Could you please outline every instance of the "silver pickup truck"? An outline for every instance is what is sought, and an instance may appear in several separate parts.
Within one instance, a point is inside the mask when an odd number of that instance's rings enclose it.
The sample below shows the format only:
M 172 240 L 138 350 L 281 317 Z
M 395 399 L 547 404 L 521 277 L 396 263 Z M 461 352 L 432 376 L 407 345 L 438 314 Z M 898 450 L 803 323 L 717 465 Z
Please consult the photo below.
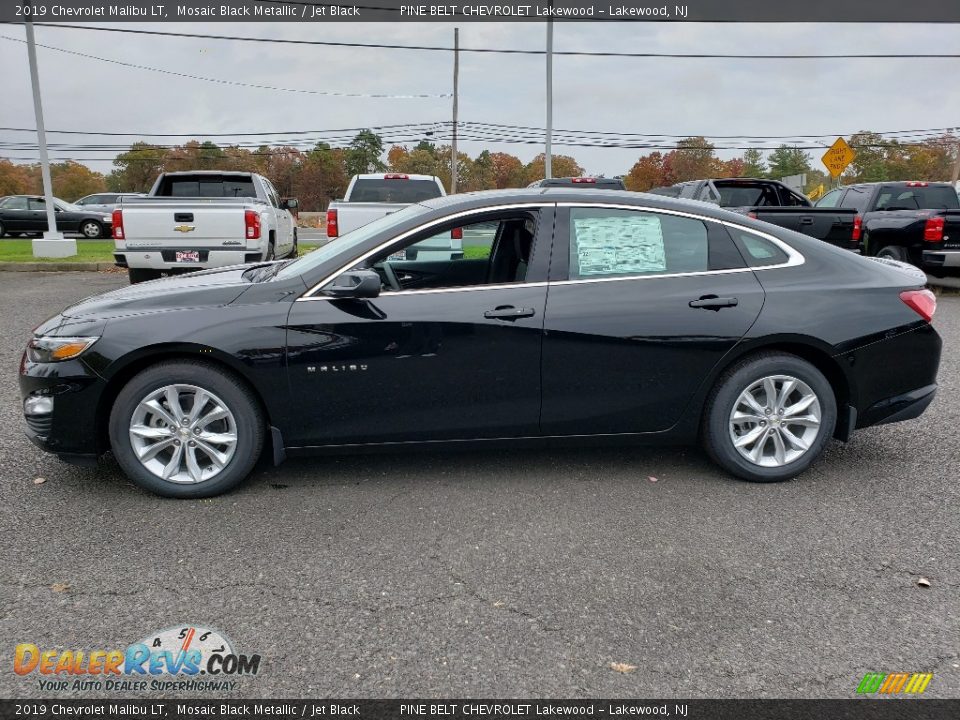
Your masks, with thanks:
M 327 210 L 326 223 L 327 237 L 333 240 L 369 223 L 412 204 L 446 195 L 443 185 L 437 176 L 399 173 L 381 173 L 377 174 L 361 174 L 353 177 L 342 200 L 331 202 Z M 463 256 L 462 233 L 456 230 L 441 237 L 431 238 L 429 242 L 406 249 L 406 259 L 455 259 Z
M 269 179 L 254 173 L 218 171 L 192 171 L 160 174 L 147 197 L 124 197 L 113 213 L 114 258 L 117 265 L 128 269 L 131 283 L 154 279 L 162 274 L 270 260 L 280 257 L 295 257 L 297 253 L 297 230 L 294 213 L 299 205 L 295 199 L 280 199 Z

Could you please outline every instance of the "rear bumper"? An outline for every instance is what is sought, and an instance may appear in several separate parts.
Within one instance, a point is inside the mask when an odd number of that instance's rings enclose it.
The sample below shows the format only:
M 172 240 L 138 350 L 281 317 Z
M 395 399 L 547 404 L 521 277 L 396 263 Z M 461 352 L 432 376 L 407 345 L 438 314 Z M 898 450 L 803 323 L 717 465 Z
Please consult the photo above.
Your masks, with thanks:
M 923 251 L 922 258 L 923 269 L 930 271 L 942 270 L 949 269 L 960 270 L 960 250 L 944 250 L 940 251 Z
M 875 404 L 865 412 L 864 417 L 870 419 L 868 424 L 875 425 L 893 423 L 917 418 L 924 412 L 934 399 L 938 388 L 935 383 L 879 402 Z
M 231 266 L 262 260 L 262 253 L 258 251 L 250 251 L 243 248 L 235 250 L 199 250 L 200 261 L 196 262 L 179 262 L 175 261 L 176 249 L 161 249 L 145 251 L 133 251 L 125 250 L 114 253 L 115 264 L 120 267 L 140 269 L 167 270 L 192 270 Z

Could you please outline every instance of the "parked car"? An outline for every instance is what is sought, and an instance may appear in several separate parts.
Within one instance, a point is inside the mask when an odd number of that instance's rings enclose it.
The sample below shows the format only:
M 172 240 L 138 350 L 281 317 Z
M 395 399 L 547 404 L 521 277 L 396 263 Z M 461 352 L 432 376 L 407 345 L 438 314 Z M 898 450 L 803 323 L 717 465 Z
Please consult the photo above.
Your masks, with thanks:
M 27 195 L 12 195 L 0 199 L 0 237 L 21 234 L 38 236 L 48 230 L 45 196 Z M 79 207 L 54 197 L 53 201 L 58 232 L 79 233 L 89 239 L 96 239 L 110 234 L 112 219 L 110 215 Z
M 840 208 L 814 207 L 809 199 L 780 182 L 771 180 L 751 178 L 722 178 L 688 181 L 664 188 L 657 188 L 650 192 L 671 197 L 694 199 L 715 204 L 727 209 L 776 225 L 808 235 L 845 249 L 860 252 L 860 235 L 855 226 L 856 211 Z
M 110 214 L 120 203 L 124 198 L 133 197 L 144 197 L 143 193 L 98 193 L 85 196 L 77 200 L 74 204 L 87 210 Z
M 528 187 L 568 187 L 573 186 L 588 185 L 598 189 L 626 190 L 625 184 L 621 178 L 572 177 L 564 177 L 562 178 L 556 178 L 542 179 L 529 184 Z
M 885 257 L 910 263 L 934 275 L 960 274 L 960 202 L 955 189 L 950 183 L 935 183 L 916 181 L 900 182 L 862 183 L 832 190 L 817 202 L 817 208 L 844 209 L 857 213 L 857 234 L 862 234 L 863 253 L 870 256 Z
M 225 492 L 247 476 L 264 449 L 277 463 L 289 454 L 385 448 L 542 445 L 584 442 L 669 443 L 702 441 L 711 457 L 732 475 L 760 482 L 785 480 L 807 469 L 832 437 L 845 441 L 856 428 L 917 418 L 935 395 L 941 340 L 931 323 L 937 302 L 920 270 L 896 261 L 862 257 L 796 233 L 708 205 L 637 193 L 553 188 L 482 192 L 429 200 L 384 217 L 297 260 L 219 269 L 117 290 L 81 301 L 37 327 L 21 362 L 20 385 L 28 435 L 38 446 L 69 461 L 91 461 L 109 449 L 134 483 L 163 496 L 200 497 Z M 447 231 L 497 224 L 489 254 L 457 260 L 393 260 L 402 249 Z
M 156 279 L 164 273 L 174 274 L 207 268 L 270 260 L 280 257 L 295 257 L 298 252 L 297 227 L 294 214 L 299 206 L 295 199 L 281 199 L 270 181 L 262 175 L 244 172 L 211 171 L 161 173 L 147 197 L 124 198 L 120 207 L 113 211 L 113 231 L 116 265 L 128 269 L 130 283 Z

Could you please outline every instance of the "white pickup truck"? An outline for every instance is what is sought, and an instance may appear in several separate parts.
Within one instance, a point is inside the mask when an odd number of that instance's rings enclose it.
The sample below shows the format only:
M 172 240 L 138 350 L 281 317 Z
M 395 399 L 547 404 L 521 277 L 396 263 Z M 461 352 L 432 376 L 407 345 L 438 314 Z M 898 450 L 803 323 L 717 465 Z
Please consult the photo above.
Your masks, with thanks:
M 331 202 L 327 210 L 326 223 L 327 237 L 333 240 L 384 216 L 410 205 L 446 195 L 443 185 L 437 176 L 399 173 L 362 174 L 352 177 L 343 200 Z M 407 259 L 416 259 L 417 254 L 423 259 L 454 259 L 462 257 L 462 233 L 456 230 L 446 236 L 434 238 L 406 249 Z
M 113 214 L 114 257 L 117 266 L 127 268 L 131 284 L 157 278 L 163 273 L 176 273 L 199 269 L 270 260 L 280 257 L 295 257 L 298 250 L 295 214 L 298 204 L 294 198 L 281 200 L 269 179 L 254 173 L 219 171 L 190 171 L 160 174 L 147 197 L 124 198 Z

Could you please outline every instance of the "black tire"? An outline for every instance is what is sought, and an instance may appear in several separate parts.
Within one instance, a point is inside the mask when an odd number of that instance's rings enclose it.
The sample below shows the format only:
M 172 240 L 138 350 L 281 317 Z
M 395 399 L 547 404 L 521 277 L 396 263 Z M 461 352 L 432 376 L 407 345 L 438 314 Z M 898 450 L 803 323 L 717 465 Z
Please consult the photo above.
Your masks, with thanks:
M 876 257 L 887 258 L 907 263 L 910 263 L 906 249 L 902 247 L 893 245 L 887 245 L 879 250 Z
M 162 362 L 139 373 L 122 388 L 114 403 L 109 422 L 109 433 L 112 450 L 120 466 L 131 480 L 141 488 L 165 497 L 180 498 L 198 498 L 215 496 L 233 489 L 247 477 L 261 454 L 264 441 L 265 427 L 257 400 L 244 384 L 228 371 L 206 363 L 185 360 Z M 163 479 L 152 472 L 139 461 L 131 443 L 129 429 L 136 410 L 142 400 L 156 390 L 175 384 L 195 386 L 215 395 L 234 416 L 236 431 L 236 446 L 232 457 L 221 470 L 208 479 L 193 483 L 178 483 Z
M 294 230 L 293 239 L 293 245 L 291 250 L 289 254 L 288 253 L 288 258 L 292 259 L 297 258 L 299 253 L 298 246 L 298 234 L 295 228 Z
M 7 236 L 5 235 L 7 234 L 2 222 L 0 222 L 0 238 Z
M 702 427 L 702 442 L 709 456 L 719 465 L 737 477 L 754 482 L 777 482 L 792 478 L 803 472 L 821 453 L 833 434 L 837 416 L 836 398 L 832 386 L 820 371 L 810 363 L 796 356 L 778 352 L 764 352 L 745 358 L 727 370 L 717 381 L 706 402 Z M 743 457 L 735 447 L 731 434 L 731 416 L 742 393 L 761 379 L 779 375 L 788 376 L 804 383 L 816 397 L 820 410 L 820 425 L 818 433 L 810 440 L 808 449 L 798 457 L 777 467 L 765 467 Z M 773 408 L 774 416 L 770 421 L 764 420 L 762 424 L 781 426 L 775 415 L 777 408 Z M 773 449 L 774 437 L 761 450 L 761 454 Z
M 157 270 L 138 268 L 128 268 L 128 273 L 129 283 L 134 284 L 159 279 L 161 276 L 161 272 Z
M 80 234 L 86 239 L 97 239 L 103 236 L 103 225 L 97 221 L 88 219 L 81 222 L 79 228 Z
M 264 261 L 271 261 L 275 260 L 276 256 L 274 235 L 271 232 L 269 239 L 267 252 Z

